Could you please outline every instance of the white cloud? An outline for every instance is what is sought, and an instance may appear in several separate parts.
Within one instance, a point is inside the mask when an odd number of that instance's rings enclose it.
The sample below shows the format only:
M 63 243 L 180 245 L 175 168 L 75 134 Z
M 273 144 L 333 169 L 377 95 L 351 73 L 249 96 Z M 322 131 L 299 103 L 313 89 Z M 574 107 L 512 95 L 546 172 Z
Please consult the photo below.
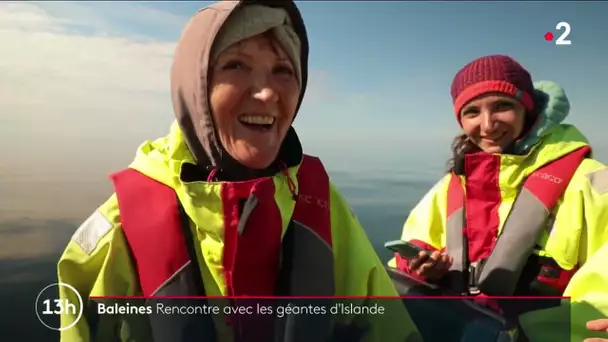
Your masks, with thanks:
M 43 204 L 31 195 L 37 192 L 40 201 L 53 197 L 53 182 L 63 182 L 73 176 L 82 179 L 99 180 L 100 184 L 106 183 L 105 174 L 124 166 L 132 158 L 135 147 L 142 141 L 165 133 L 173 117 L 169 92 L 169 73 L 175 43 L 141 39 L 122 36 L 77 33 L 73 28 L 86 26 L 87 23 L 56 15 L 35 4 L 23 3 L 2 3 L 0 7 L 0 43 L 2 47 L 0 58 L 0 142 L 3 147 L 0 153 L 0 173 L 20 175 L 12 184 L 3 184 L 3 193 L 13 196 L 11 201 L 33 207 Z M 79 205 L 77 196 L 64 196 L 57 194 L 56 201 L 67 201 L 56 209 L 68 211 Z M 157 18 L 164 23 L 159 13 L 148 12 L 147 19 Z M 29 183 L 36 190 L 26 189 Z M 102 18 L 94 24 L 102 25 Z
M 36 4 L 56 20 L 61 20 L 69 24 L 73 28 L 87 28 L 95 31 L 97 35 L 124 35 L 129 27 L 137 27 L 147 32 L 164 32 L 169 31 L 180 32 L 187 18 L 152 7 L 145 3 L 129 2 L 108 2 L 41 2 Z M 135 32 L 128 32 L 131 37 Z
M 158 42 L 143 42 L 126 37 L 86 35 L 68 32 L 69 20 L 54 17 L 37 5 L 23 4 L 0 4 L 0 40 L 3 46 L 2 58 L 0 58 L 0 94 L 0 110 L 9 115 L 3 115 L 2 123 L 16 129 L 52 131 L 52 134 L 76 134 L 80 128 L 99 125 L 103 128 L 117 128 L 118 121 L 108 125 L 108 121 L 120 120 L 125 124 L 144 124 L 144 120 L 160 110 L 169 110 L 169 73 L 174 43 Z M 96 133 L 89 129 L 87 135 Z
M 174 43 L 154 42 L 143 43 L 122 37 L 89 36 L 62 32 L 67 24 L 64 20 L 51 17 L 37 6 L 25 4 L 15 5 L 0 6 L 0 23 L 3 17 L 12 18 L 0 26 L 0 40 L 4 46 L 0 66 L 3 77 L 0 84 L 10 88 L 11 101 L 23 101 L 22 95 L 30 102 L 33 89 L 39 95 L 45 96 L 44 100 L 49 100 L 49 96 L 75 92 L 75 95 L 93 95 L 97 98 L 100 91 L 121 95 L 124 91 L 133 92 L 166 92 L 168 88 L 168 74 Z
M 36 6 L 24 3 L 5 3 L 0 5 L 0 29 L 5 30 L 5 29 L 27 31 L 33 30 L 44 31 L 61 31 L 64 25 L 69 24 L 68 20 L 56 18 L 52 18 L 42 9 Z

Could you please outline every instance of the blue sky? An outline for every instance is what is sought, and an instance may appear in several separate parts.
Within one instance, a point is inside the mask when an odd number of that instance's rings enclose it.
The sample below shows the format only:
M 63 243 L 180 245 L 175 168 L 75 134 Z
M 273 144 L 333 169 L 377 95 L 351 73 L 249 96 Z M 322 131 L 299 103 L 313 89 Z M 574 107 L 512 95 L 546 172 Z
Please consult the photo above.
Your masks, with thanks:
M 572 122 L 579 124 L 592 139 L 602 145 L 608 145 L 598 130 L 608 122 L 599 100 L 607 93 L 608 65 L 602 62 L 608 54 L 607 27 L 602 22 L 602 13 L 608 13 L 608 3 L 593 2 L 495 2 L 317 2 L 310 1 L 299 3 L 309 31 L 311 46 L 310 67 L 313 73 L 311 83 L 311 101 L 307 102 L 296 124 L 305 140 L 344 140 L 345 145 L 365 142 L 356 140 L 363 136 L 382 141 L 424 141 L 439 149 L 457 130 L 451 112 L 449 89 L 452 76 L 465 63 L 481 55 L 500 53 L 512 55 L 530 70 L 535 79 L 551 79 L 563 84 L 573 103 Z M 95 12 L 109 34 L 144 37 L 170 42 L 177 40 L 183 24 L 196 10 L 210 2 L 68 3 L 48 3 L 38 3 L 54 15 L 66 17 L 77 15 L 76 6 Z M 557 46 L 544 40 L 544 32 L 551 31 L 559 35 L 554 26 L 562 20 L 571 24 L 571 46 Z M 157 10 L 141 18 L 133 17 L 138 8 Z
M 573 108 L 567 121 L 580 127 L 597 147 L 598 155 L 608 162 L 608 138 L 602 132 L 608 125 L 608 116 L 602 102 L 608 91 L 608 51 L 607 28 L 602 17 L 608 10 L 607 2 L 318 2 L 308 1 L 298 3 L 307 24 L 311 46 L 308 96 L 295 124 L 308 151 L 319 155 L 335 167 L 373 169 L 377 164 L 417 167 L 423 162 L 430 167 L 443 168 L 450 140 L 459 131 L 452 113 L 449 89 L 454 72 L 471 60 L 482 55 L 501 53 L 513 56 L 529 69 L 535 80 L 551 79 L 565 87 Z M 52 138 L 66 155 L 86 159 L 104 170 L 121 166 L 132 158 L 135 147 L 143 140 L 164 134 L 172 118 L 168 78 L 173 47 L 188 18 L 207 2 L 30 2 L 0 4 L 0 32 L 8 36 L 3 39 L 10 52 L 0 64 L 6 89 L 13 95 L 0 101 L 0 110 L 16 114 L 0 121 L 14 132 L 4 136 L 30 156 L 38 150 L 31 139 Z M 547 30 L 559 35 L 555 28 L 560 20 L 571 23 L 570 46 L 558 46 L 543 39 Z M 89 156 L 91 150 L 106 151 L 107 157 Z

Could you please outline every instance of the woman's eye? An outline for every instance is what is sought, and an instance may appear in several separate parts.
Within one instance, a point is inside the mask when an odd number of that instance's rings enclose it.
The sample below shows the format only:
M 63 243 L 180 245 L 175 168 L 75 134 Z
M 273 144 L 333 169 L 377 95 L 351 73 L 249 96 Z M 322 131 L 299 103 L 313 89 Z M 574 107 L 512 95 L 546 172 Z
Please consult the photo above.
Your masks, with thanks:
M 293 69 L 289 67 L 285 66 L 278 66 L 274 68 L 274 72 L 282 74 L 291 75 L 295 74 L 294 73 Z
M 498 111 L 505 111 L 510 110 L 515 106 L 511 103 L 506 101 L 504 101 L 497 103 L 495 106 L 495 110 Z
M 462 116 L 473 116 L 479 114 L 479 110 L 476 108 L 468 108 L 462 112 Z
M 247 66 L 245 64 L 239 61 L 232 61 L 227 63 L 226 63 L 223 68 L 223 70 L 234 70 L 243 69 Z

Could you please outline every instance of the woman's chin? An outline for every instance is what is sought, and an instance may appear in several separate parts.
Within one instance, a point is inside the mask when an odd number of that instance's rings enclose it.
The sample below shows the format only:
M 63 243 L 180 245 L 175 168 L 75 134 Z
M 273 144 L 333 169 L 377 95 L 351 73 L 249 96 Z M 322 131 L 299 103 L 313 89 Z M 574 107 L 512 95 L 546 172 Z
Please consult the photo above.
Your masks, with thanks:
M 482 139 L 478 145 L 478 146 L 483 152 L 491 154 L 500 154 L 504 152 L 505 151 L 505 147 L 503 146 L 510 146 L 509 142 L 505 141 L 494 141 L 483 139 Z
M 256 149 L 257 148 L 247 148 L 249 149 L 232 154 L 233 158 L 243 165 L 249 168 L 258 170 L 262 170 L 268 168 L 273 162 L 275 160 L 278 153 L 278 149 L 272 151 Z
M 488 154 L 501 154 L 503 151 L 503 149 L 498 146 L 492 146 L 494 147 L 490 147 L 482 149 L 483 151 L 484 152 Z

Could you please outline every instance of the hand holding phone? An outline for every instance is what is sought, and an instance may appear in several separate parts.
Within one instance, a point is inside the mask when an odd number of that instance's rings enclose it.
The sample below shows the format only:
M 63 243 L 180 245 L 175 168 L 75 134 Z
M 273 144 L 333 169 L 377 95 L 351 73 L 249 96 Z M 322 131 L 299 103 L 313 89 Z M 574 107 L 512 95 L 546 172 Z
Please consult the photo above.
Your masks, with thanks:
M 448 272 L 450 267 L 453 262 L 453 258 L 439 251 L 431 251 L 424 248 L 402 240 L 398 240 L 385 243 L 385 247 L 399 254 L 404 259 L 408 260 L 408 264 L 409 272 L 414 273 L 428 280 L 433 281 L 439 280 Z M 420 252 L 426 252 L 421 255 Z
M 418 257 L 420 251 L 427 251 L 423 248 L 406 241 L 400 240 L 388 241 L 384 246 L 394 252 L 399 254 L 402 258 L 407 259 L 412 259 Z M 432 252 L 428 251 L 429 255 Z

